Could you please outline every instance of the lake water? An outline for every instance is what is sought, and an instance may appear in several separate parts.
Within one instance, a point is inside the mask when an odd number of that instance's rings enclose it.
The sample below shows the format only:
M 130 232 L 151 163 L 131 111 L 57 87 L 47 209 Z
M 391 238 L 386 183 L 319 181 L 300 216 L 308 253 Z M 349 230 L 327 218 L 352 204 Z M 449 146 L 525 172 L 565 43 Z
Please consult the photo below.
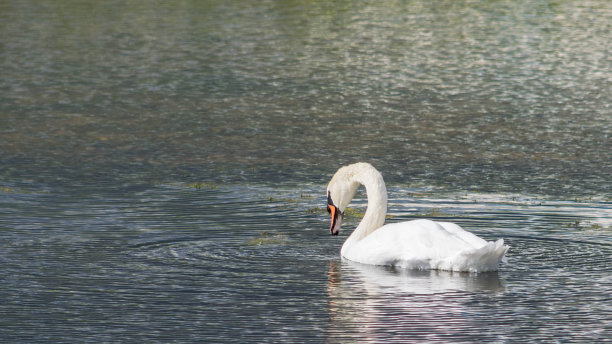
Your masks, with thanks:
M 612 342 L 612 62 L 611 57 L 612 1 L 229 1 L 120 2 L 74 1 L 0 1 L 0 341 L 5 342 L 207 342 L 263 343 L 552 342 Z M 325 186 L 338 167 L 356 161 L 369 161 L 383 173 L 389 190 L 389 222 L 428 218 L 455 222 L 488 240 L 503 238 L 511 247 L 498 272 L 475 274 L 398 270 L 354 264 L 339 257 L 340 246 L 360 218 L 348 217 L 338 238 L 329 235 Z M 363 212 L 367 199 L 361 190 L 351 206 Z

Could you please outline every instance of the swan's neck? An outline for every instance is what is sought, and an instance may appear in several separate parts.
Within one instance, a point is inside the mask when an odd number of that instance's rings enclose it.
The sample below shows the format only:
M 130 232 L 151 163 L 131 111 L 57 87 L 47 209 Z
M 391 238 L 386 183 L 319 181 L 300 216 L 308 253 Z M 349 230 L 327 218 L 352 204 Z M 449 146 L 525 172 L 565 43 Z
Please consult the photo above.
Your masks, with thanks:
M 348 251 L 350 247 L 364 238 L 377 229 L 383 226 L 386 217 L 387 207 L 387 192 L 384 181 L 381 174 L 373 168 L 367 168 L 359 171 L 351 177 L 356 181 L 365 186 L 368 200 L 367 208 L 363 218 L 357 227 L 345 242 L 342 248 L 342 253 Z

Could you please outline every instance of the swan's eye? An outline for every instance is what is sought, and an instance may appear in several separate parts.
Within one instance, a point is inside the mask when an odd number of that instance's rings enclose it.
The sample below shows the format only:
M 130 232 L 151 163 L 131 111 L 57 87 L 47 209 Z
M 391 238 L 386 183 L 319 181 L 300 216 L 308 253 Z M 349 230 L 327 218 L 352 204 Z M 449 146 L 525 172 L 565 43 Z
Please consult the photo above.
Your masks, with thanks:
M 327 212 L 331 214 L 331 208 L 328 204 L 327 208 Z

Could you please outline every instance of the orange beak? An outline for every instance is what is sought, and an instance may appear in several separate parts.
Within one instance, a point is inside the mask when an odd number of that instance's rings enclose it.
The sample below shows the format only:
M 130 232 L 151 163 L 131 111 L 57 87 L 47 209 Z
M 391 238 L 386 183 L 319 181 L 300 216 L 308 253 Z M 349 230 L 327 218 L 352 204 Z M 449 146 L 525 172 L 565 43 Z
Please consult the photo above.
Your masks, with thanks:
M 342 223 L 343 215 L 336 206 L 332 205 L 328 205 L 328 211 L 331 215 L 331 219 L 330 232 L 333 235 L 338 235 L 340 230 L 341 225 Z
M 339 211 L 338 207 L 335 206 L 331 197 L 331 194 L 328 190 L 328 194 L 327 203 L 328 201 L 327 209 L 328 211 L 331 215 L 331 220 L 330 231 L 332 235 L 338 235 L 342 222 L 343 217 L 343 213 Z

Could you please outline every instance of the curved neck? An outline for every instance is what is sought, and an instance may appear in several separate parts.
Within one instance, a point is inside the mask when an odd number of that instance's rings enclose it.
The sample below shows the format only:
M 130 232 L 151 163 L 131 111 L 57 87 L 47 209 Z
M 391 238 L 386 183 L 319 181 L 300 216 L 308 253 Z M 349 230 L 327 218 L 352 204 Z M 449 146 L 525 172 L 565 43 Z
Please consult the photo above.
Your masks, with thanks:
M 383 226 L 386 217 L 387 207 L 387 192 L 385 184 L 381 174 L 375 169 L 371 167 L 360 168 L 352 177 L 353 181 L 365 186 L 368 200 L 367 208 L 363 218 L 357 227 L 342 246 L 342 251 L 348 250 L 350 246 L 364 238 L 377 229 Z

